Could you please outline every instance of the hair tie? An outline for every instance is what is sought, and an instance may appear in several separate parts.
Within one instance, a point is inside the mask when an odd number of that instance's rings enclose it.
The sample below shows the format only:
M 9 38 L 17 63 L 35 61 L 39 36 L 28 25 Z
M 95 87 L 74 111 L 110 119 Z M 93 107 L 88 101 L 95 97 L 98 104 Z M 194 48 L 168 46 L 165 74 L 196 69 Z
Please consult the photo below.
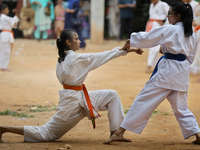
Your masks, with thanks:
M 61 40 L 61 38 L 59 36 L 58 39 L 59 43 Z
M 186 9 L 189 9 L 189 4 L 186 3 L 185 5 Z

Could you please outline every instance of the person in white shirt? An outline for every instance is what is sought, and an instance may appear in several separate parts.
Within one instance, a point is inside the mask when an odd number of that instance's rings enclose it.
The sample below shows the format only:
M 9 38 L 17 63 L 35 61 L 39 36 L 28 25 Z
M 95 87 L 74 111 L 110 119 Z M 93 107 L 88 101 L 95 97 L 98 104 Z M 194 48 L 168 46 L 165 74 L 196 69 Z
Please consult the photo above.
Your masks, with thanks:
M 151 2 L 149 10 L 149 19 L 146 26 L 146 32 L 148 32 L 154 27 L 159 27 L 163 25 L 165 20 L 167 19 L 167 14 L 169 9 L 169 5 L 165 2 L 163 2 L 160 0 L 151 0 Z M 156 46 L 149 48 L 149 52 L 148 56 L 147 65 L 146 73 L 150 73 L 151 72 L 151 68 L 155 67 L 156 64 L 159 58 L 159 53 L 160 45 L 156 45 Z
M 200 72 L 200 0 L 199 3 L 195 8 L 194 10 L 196 18 L 197 19 L 194 19 L 193 23 L 194 31 L 196 32 L 198 45 L 197 48 L 197 50 L 194 61 L 191 65 L 190 67 L 190 71 L 191 75 L 198 75 Z M 199 79 L 198 82 L 200 81 Z
M 11 17 L 7 16 L 9 12 L 8 6 L 5 4 L 1 4 L 1 15 L 0 19 L 1 25 L 1 29 L 2 31 L 0 35 L 0 42 L 1 40 L 0 47 L 0 67 L 2 71 L 9 71 L 8 67 L 10 59 L 11 45 L 13 45 L 14 39 L 14 35 L 12 29 L 16 27 L 19 20 L 19 18 L 17 16 L 17 9 L 14 9 L 13 11 L 16 15 L 13 17 Z
M 109 31 L 108 29 L 109 37 L 112 38 L 118 38 L 119 32 L 118 26 L 119 18 L 118 13 L 119 15 L 118 0 L 109 0 L 108 5 L 109 9 L 108 7 L 108 13 L 107 17 L 108 21 L 108 27 Z
M 74 52 L 79 49 L 80 45 L 80 41 L 78 35 L 74 30 L 70 29 L 65 29 L 57 40 L 58 53 L 59 55 L 58 62 L 56 68 L 56 72 L 59 82 L 63 85 L 63 89 L 59 91 L 60 99 L 57 107 L 57 111 L 47 123 L 41 127 L 35 126 L 26 126 L 22 127 L 8 126 L 4 126 L 0 125 L 0 142 L 4 142 L 2 139 L 2 133 L 9 132 L 24 135 L 24 141 L 28 142 L 32 142 L 53 141 L 60 138 L 73 127 L 81 120 L 85 117 L 87 117 L 92 120 L 93 127 L 95 128 L 95 118 L 99 117 L 97 111 L 108 111 L 108 118 L 110 125 L 110 129 L 111 135 L 118 129 L 124 117 L 123 109 L 121 103 L 120 99 L 116 91 L 112 90 L 105 90 L 91 91 L 87 92 L 84 84 L 83 84 L 89 72 L 99 67 L 109 61 L 120 56 L 123 56 L 130 52 L 136 51 L 138 54 L 142 54 L 143 51 L 139 49 L 130 49 L 130 40 L 126 42 L 125 46 L 122 48 L 117 47 L 111 50 L 98 53 L 88 53 L 82 54 Z M 129 139 L 123 139 L 126 141 L 130 141 Z
M 158 106 L 159 104 L 167 98 L 174 112 L 174 114 L 180 126 L 184 139 L 187 139 L 196 134 L 196 140 L 192 143 L 196 144 L 200 144 L 200 129 L 195 117 L 192 112 L 188 109 L 187 100 L 189 80 L 189 72 L 190 64 L 193 62 L 197 47 L 196 35 L 193 31 L 192 26 L 193 16 L 192 9 L 190 4 L 185 4 L 182 2 L 175 2 L 171 4 L 168 14 L 168 18 L 171 25 L 167 25 L 157 28 L 152 29 L 149 33 L 144 32 L 134 33 L 131 34 L 130 44 L 132 47 L 143 48 L 153 47 L 154 46 L 160 44 L 162 49 L 163 55 L 158 62 L 153 74 L 152 75 L 149 80 L 134 101 L 125 118 L 119 128 L 104 144 L 108 144 L 114 141 L 121 140 L 123 139 L 123 133 L 127 130 L 140 134 L 146 125 L 153 112 Z

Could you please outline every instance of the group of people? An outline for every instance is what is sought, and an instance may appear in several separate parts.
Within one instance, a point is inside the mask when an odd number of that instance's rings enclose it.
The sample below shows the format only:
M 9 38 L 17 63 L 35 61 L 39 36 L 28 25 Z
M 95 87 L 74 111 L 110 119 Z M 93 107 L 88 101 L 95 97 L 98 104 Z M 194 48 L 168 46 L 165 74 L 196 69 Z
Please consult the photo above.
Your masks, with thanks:
M 63 31 L 57 41 L 58 54 L 59 56 L 56 68 L 56 72 L 58 80 L 63 87 L 59 92 L 60 97 L 56 112 L 46 124 L 40 127 L 36 126 L 12 126 L 0 125 L 0 142 L 3 142 L 2 135 L 7 132 L 24 135 L 24 141 L 31 142 L 53 141 L 62 137 L 67 132 L 76 125 L 79 121 L 85 117 L 90 118 L 95 129 L 95 119 L 100 117 L 97 111 L 108 110 L 108 117 L 110 128 L 110 138 L 103 144 L 108 144 L 115 141 L 121 141 L 130 142 L 132 141 L 123 137 L 124 132 L 127 130 L 140 134 L 146 125 L 151 115 L 158 105 L 167 98 L 170 103 L 176 118 L 180 126 L 184 139 L 187 139 L 195 135 L 197 139 L 192 143 L 200 145 L 200 128 L 192 112 L 188 109 L 187 100 L 189 81 L 190 64 L 192 64 L 194 60 L 197 47 L 197 38 L 192 26 L 193 18 L 193 11 L 191 5 L 180 2 L 175 2 L 170 5 L 167 13 L 169 24 L 161 27 L 153 28 L 148 32 L 131 33 L 130 38 L 122 48 L 117 47 L 111 50 L 98 53 L 86 53 L 82 54 L 77 52 L 80 46 L 81 42 L 76 31 L 72 29 L 67 29 Z M 135 52 L 142 55 L 143 51 L 141 48 L 149 48 L 157 45 L 160 45 L 163 55 L 159 60 L 152 75 L 144 87 L 136 98 L 124 119 L 123 109 L 118 94 L 113 90 L 109 90 L 87 91 L 86 86 L 83 84 L 89 72 L 101 66 L 109 61 L 118 57 L 123 56 L 130 52 Z M 136 47 L 133 49 L 130 47 Z
M 19 29 L 23 31 L 25 38 L 29 38 L 32 34 L 34 30 L 34 37 L 37 39 L 47 39 L 48 37 L 48 31 L 51 30 L 52 26 L 54 26 L 54 31 L 56 35 L 56 37 L 59 37 L 62 31 L 67 28 L 71 28 L 76 30 L 80 37 L 82 42 L 81 47 L 82 48 L 86 47 L 85 46 L 84 38 L 82 38 L 82 36 L 80 28 L 82 24 L 82 22 L 78 25 L 74 25 L 72 20 L 75 18 L 77 21 L 79 17 L 85 18 L 84 17 L 86 16 L 79 16 L 84 14 L 84 12 L 80 13 L 82 9 L 83 4 L 83 0 L 66 0 L 68 1 L 61 0 L 57 0 L 57 1 L 54 8 L 53 0 L 27 0 L 27 3 L 25 7 L 23 7 L 20 13 L 20 16 Z
M 85 14 L 84 13 L 85 10 L 82 10 L 83 2 L 82 0 L 67 0 L 69 1 L 57 0 L 56 8 L 51 0 L 26 0 L 26 6 L 22 8 L 18 17 L 18 13 L 17 9 L 13 9 L 13 13 L 16 15 L 13 17 L 8 16 L 9 12 L 9 6 L 2 2 L 0 10 L 1 11 L 0 24 L 0 28 L 2 31 L 1 35 L 0 54 L 0 67 L 2 71 L 9 71 L 8 66 L 10 58 L 10 52 L 13 45 L 14 39 L 14 34 L 11 28 L 17 28 L 23 32 L 24 37 L 28 39 L 33 37 L 34 33 L 34 38 L 39 40 L 42 39 L 47 39 L 49 35 L 48 31 L 51 31 L 52 26 L 52 22 L 54 22 L 53 26 L 55 27 L 56 37 L 59 37 L 61 33 L 64 29 L 69 28 L 74 29 L 78 34 L 81 41 L 80 48 L 85 48 L 86 44 L 82 35 L 82 31 L 85 31 L 84 34 L 87 39 L 90 30 L 86 26 L 90 25 L 83 19 L 89 15 L 89 13 Z M 82 17 L 82 19 L 78 25 L 74 25 L 72 20 L 77 20 Z M 81 30 L 81 26 L 83 22 L 84 22 L 84 28 L 88 31 Z M 87 5 L 87 9 L 89 8 Z

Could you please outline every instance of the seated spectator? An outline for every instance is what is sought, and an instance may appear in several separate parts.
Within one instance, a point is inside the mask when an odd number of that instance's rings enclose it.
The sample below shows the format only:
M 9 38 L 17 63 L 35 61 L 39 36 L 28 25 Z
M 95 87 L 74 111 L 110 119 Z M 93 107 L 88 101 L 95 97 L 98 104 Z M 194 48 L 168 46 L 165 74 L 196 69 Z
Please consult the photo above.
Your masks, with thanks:
M 34 11 L 30 4 L 30 1 L 28 0 L 26 2 L 26 7 L 24 7 L 21 9 L 20 16 L 20 21 L 19 28 L 23 33 L 23 34 L 26 39 L 31 38 L 33 37 L 31 36 L 33 32 L 34 28 Z

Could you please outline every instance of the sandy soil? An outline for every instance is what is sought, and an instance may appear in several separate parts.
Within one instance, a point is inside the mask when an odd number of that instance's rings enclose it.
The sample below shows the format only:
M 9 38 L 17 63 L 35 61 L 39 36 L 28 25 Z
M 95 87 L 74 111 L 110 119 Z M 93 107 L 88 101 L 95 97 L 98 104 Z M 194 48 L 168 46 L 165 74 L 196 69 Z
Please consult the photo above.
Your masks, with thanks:
M 30 118 L 22 118 L 10 116 L 0 116 L 0 124 L 5 125 L 20 126 L 29 125 L 33 126 L 45 124 L 56 111 L 30 112 L 30 108 L 36 105 L 44 106 L 48 107 L 48 111 L 51 106 L 57 105 L 59 97 L 58 92 L 62 87 L 56 77 L 55 70 L 57 59 L 57 51 L 54 40 L 40 41 L 32 40 L 16 39 L 11 54 L 11 59 L 9 67 L 10 72 L 4 72 L 0 71 L 0 111 L 4 111 L 7 109 L 13 110 L 19 112 L 23 112 L 29 115 L 33 115 L 36 117 Z M 103 141 L 107 140 L 109 136 L 109 129 L 107 116 L 107 112 L 99 112 L 102 116 L 97 122 L 97 128 L 93 131 L 91 123 L 87 118 L 84 119 L 69 132 L 60 139 L 54 142 L 32 143 L 23 143 L 23 136 L 8 133 L 3 135 L 3 139 L 10 143 L 0 144 L 0 150 L 31 150 L 36 149 L 41 150 L 45 149 L 50 150 L 55 150 L 62 147 L 66 144 L 70 144 L 74 150 L 102 150 L 123 150 L 127 149 L 142 150 L 200 150 L 200 145 L 194 145 L 190 143 L 196 138 L 192 136 L 189 140 L 184 140 L 181 131 L 170 106 L 170 105 L 166 99 L 156 110 L 158 113 L 152 116 L 142 134 L 138 135 L 128 131 L 124 134 L 134 142 L 128 143 L 115 142 L 110 145 L 102 145 Z M 149 78 L 150 74 L 145 73 L 148 50 L 145 50 L 145 53 L 141 56 L 132 53 L 124 57 L 118 58 L 91 72 L 84 83 L 87 85 L 88 90 L 113 89 L 117 91 L 121 99 L 124 110 L 128 110 L 135 98 L 139 93 Z M 200 111 L 199 98 L 200 84 L 195 81 L 200 78 L 200 76 L 190 76 L 190 83 L 188 101 L 189 108 L 194 114 L 199 124 L 200 124 Z M 125 42 L 107 41 L 101 45 L 95 45 L 87 41 L 87 48 L 84 50 L 80 50 L 81 53 L 92 52 L 99 52 L 110 49 L 116 46 L 123 46 Z

